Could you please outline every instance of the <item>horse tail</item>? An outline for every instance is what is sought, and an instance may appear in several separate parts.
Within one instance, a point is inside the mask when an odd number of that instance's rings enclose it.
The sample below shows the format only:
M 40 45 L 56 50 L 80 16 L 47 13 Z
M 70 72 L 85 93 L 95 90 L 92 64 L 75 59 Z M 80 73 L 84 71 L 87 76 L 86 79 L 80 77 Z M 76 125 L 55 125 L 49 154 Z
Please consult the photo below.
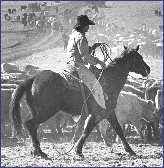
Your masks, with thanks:
M 28 89 L 31 89 L 33 82 L 35 78 L 36 77 L 31 77 L 33 78 L 28 79 L 23 82 L 17 87 L 13 93 L 12 97 L 11 98 L 9 112 L 10 117 L 11 121 L 11 125 L 12 123 L 18 135 L 22 135 L 22 123 L 20 109 L 20 102 L 24 94 L 24 93 L 29 94 L 26 92 L 30 90 Z

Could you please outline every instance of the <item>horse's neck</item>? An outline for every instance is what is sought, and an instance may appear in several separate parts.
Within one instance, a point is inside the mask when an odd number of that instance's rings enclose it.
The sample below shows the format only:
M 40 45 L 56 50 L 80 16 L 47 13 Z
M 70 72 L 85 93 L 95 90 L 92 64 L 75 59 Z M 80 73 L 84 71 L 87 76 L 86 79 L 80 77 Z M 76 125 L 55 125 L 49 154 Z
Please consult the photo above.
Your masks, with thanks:
M 127 79 L 127 77 L 129 73 L 130 63 L 125 60 L 121 60 L 121 59 L 117 61 L 116 61 L 115 65 L 110 64 L 105 71 L 105 73 L 104 74 L 108 81 L 108 79 L 114 84 L 118 91 L 119 90 L 121 91 Z

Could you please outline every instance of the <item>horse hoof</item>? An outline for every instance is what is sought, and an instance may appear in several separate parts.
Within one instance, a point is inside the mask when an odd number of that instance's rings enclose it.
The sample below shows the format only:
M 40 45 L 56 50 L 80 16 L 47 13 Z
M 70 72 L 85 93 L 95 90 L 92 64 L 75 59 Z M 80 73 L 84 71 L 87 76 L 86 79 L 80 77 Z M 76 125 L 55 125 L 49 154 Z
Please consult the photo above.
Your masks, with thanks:
M 82 159 L 84 159 L 84 155 L 81 153 L 77 154 L 79 153 L 76 154 Z
M 130 156 L 137 156 L 137 155 L 134 151 L 130 151 L 132 152 L 129 152 Z
M 49 160 L 48 155 L 47 157 L 47 153 L 46 155 L 43 151 L 41 154 L 41 158 L 47 160 Z
M 82 159 L 84 159 L 84 156 L 81 151 L 76 150 L 76 154 Z
M 33 155 L 35 157 L 41 157 L 43 159 L 48 160 L 49 159 L 47 155 L 48 154 L 43 153 L 45 152 L 34 151 L 32 152 L 31 150 L 31 155 Z

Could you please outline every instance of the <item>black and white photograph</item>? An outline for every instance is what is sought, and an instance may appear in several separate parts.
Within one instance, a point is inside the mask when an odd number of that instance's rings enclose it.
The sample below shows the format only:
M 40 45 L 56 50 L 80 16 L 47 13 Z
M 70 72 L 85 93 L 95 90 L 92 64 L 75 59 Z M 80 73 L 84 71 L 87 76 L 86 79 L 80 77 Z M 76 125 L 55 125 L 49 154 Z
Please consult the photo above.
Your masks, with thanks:
M 163 1 L 1 1 L 1 167 L 7 167 L 163 167 Z

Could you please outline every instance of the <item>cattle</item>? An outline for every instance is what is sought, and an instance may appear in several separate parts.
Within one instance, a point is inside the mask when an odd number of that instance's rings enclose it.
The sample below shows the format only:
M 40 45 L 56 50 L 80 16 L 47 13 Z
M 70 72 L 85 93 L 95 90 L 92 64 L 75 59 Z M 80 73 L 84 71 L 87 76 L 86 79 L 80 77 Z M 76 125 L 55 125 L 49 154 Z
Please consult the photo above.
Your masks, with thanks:
M 47 28 L 50 28 L 51 27 L 51 23 L 56 20 L 55 19 L 54 17 L 50 17 L 47 21 L 46 25 L 47 23 Z
M 157 90 L 157 93 L 155 97 L 156 111 L 156 113 L 154 115 L 156 119 L 157 125 L 158 129 L 159 128 L 159 124 L 160 122 L 162 126 L 163 124 L 162 125 L 163 117 L 163 90 Z
M 1 73 L 19 73 L 20 71 L 19 67 L 15 64 L 13 63 L 2 63 L 1 66 Z
M 27 6 L 21 6 L 21 11 L 24 10 L 28 9 L 27 8 Z
M 136 81 L 131 79 L 127 79 L 126 81 L 127 82 L 125 83 L 133 86 L 137 88 L 142 86 L 141 85 L 140 83 Z
M 11 14 L 12 14 L 12 9 L 8 9 L 8 13 Z
M 144 81 L 143 80 L 142 87 L 145 88 L 150 88 L 156 80 L 154 79 L 148 79 Z
M 158 10 L 155 10 L 154 13 L 157 17 L 158 15 Z
M 142 139 L 144 139 L 141 128 L 142 128 L 141 122 L 143 118 L 145 120 L 148 122 L 154 122 L 154 118 L 153 114 L 155 110 L 155 108 L 153 102 L 148 100 L 144 100 L 140 98 L 136 95 L 132 93 L 128 92 L 121 91 L 117 101 L 117 105 L 115 110 L 117 118 L 122 128 L 123 128 L 123 124 L 133 124 L 140 135 Z M 102 133 L 102 137 L 104 141 L 107 146 L 111 146 L 110 141 L 109 143 L 108 138 L 106 132 L 109 126 L 109 124 L 107 120 L 103 120 L 99 125 L 101 133 Z
M 162 80 L 158 80 L 153 83 L 151 87 L 157 87 L 155 86 L 160 87 L 161 87 L 162 90 L 163 86 L 163 78 Z
M 159 25 L 158 27 L 161 32 L 163 32 L 163 25 Z
M 1 87 L 3 84 L 3 89 L 5 87 L 6 89 L 6 87 L 10 88 L 10 85 L 15 85 L 13 84 L 19 85 L 22 81 L 23 83 L 24 79 L 20 79 L 15 76 L 14 76 L 10 74 L 1 74 Z
M 26 65 L 23 69 L 23 71 L 27 72 L 28 71 L 32 69 L 40 69 L 38 67 L 31 65 Z
M 148 100 L 153 100 L 151 101 L 155 102 L 155 98 L 157 94 L 157 91 L 160 90 L 161 90 L 161 86 L 155 86 L 151 87 L 147 89 L 146 90 L 145 95 L 145 99 Z
M 125 84 L 122 90 L 128 92 L 132 92 L 132 93 L 137 95 L 138 96 L 143 99 L 145 98 L 145 93 L 142 91 L 130 85 L 126 84 Z
M 158 16 L 161 17 L 162 16 L 161 11 L 158 11 Z
M 28 6 L 28 10 L 34 12 L 40 12 L 41 10 L 41 8 L 39 4 L 37 3 L 29 3 Z
M 5 19 L 5 20 L 9 21 L 11 18 L 8 14 L 6 14 L 4 15 Z
M 15 80 L 25 80 L 29 78 L 30 78 L 30 76 L 26 74 L 22 73 L 11 73 L 9 74 L 13 76 Z
M 157 90 L 157 95 L 156 93 L 155 99 L 156 109 L 161 109 L 159 108 L 163 107 L 163 90 Z
M 28 18 L 29 23 L 33 18 L 37 18 L 36 17 L 35 13 L 29 13 Z
M 6 88 L 8 89 L 1 88 L 1 110 L 2 108 L 1 113 L 1 120 L 2 132 L 1 130 L 2 134 L 2 139 L 6 137 L 11 137 L 11 128 L 9 116 L 9 105 L 11 98 L 12 94 L 14 90 L 13 88 Z
M 13 88 L 11 89 L 16 89 L 18 85 L 16 84 L 1 84 L 1 89 L 8 89 Z
M 51 26 L 53 30 L 58 31 L 59 29 L 59 23 L 57 21 L 53 21 L 52 23 L 51 21 Z
M 16 9 L 12 9 L 12 12 L 13 14 L 16 13 Z
M 25 72 L 27 76 L 32 77 L 30 76 L 34 76 L 43 70 L 38 67 L 36 67 L 32 65 L 26 65 L 23 69 Z
M 94 13 L 98 13 L 98 7 L 96 6 L 92 6 L 92 10 L 96 10 L 95 11 Z
M 22 16 L 22 20 L 21 21 L 25 28 L 27 25 L 28 14 L 27 13 L 23 13 Z
M 1 76 L 1 83 L 4 79 L 5 80 L 15 79 L 15 76 L 11 75 L 12 74 L 2 73 Z
M 159 119 L 162 126 L 163 124 L 162 125 L 163 117 L 163 90 L 157 90 L 157 93 L 155 99 L 156 109 L 157 109 L 155 114 L 154 115 L 157 121 L 157 127 L 159 127 Z
M 145 95 L 145 99 L 147 100 L 151 100 L 156 104 L 154 105 L 158 108 L 157 110 L 160 108 L 157 106 L 160 106 L 155 103 L 158 103 L 159 105 L 158 98 L 157 98 L 159 95 L 160 92 L 161 94 L 161 91 L 157 92 L 159 91 L 157 90 L 161 90 L 161 86 L 153 86 L 155 87 L 151 87 L 146 90 Z M 153 129 L 154 133 L 154 137 L 157 138 L 158 130 L 154 128 L 151 124 L 147 124 L 147 133 L 148 131 L 147 139 L 148 141 L 152 141 L 152 135 L 151 126 Z M 160 97 L 159 97 L 161 100 L 161 102 L 163 98 L 161 97 L 162 95 L 162 93 Z M 159 119 L 158 116 L 157 118 Z M 157 95 L 157 97 L 155 96 Z M 157 94 L 158 93 L 158 96 Z
M 31 69 L 27 71 L 26 75 L 31 76 L 29 77 L 34 76 L 36 75 L 42 71 L 42 69 Z
M 36 24 L 37 29 L 39 29 L 43 28 L 44 24 L 44 22 L 40 20 L 36 20 L 35 24 Z

